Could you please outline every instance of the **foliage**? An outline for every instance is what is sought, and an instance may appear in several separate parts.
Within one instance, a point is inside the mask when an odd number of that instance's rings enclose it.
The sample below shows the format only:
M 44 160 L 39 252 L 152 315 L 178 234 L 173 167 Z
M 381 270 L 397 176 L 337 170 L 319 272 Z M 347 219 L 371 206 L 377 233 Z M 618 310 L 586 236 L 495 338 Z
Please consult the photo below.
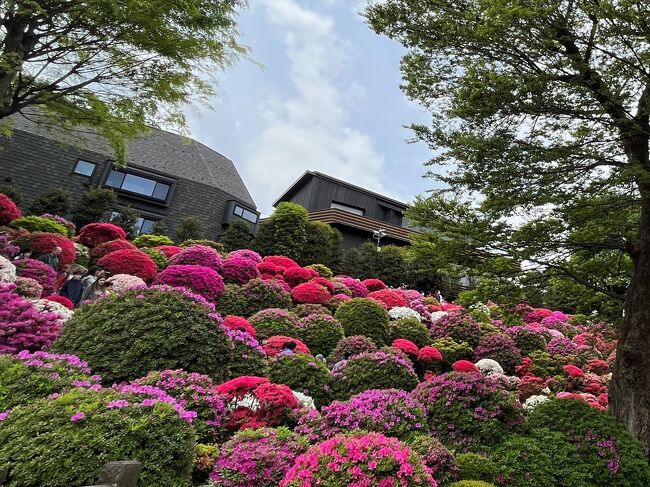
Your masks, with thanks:
M 109 214 L 112 209 L 116 205 L 118 197 L 116 192 L 109 188 L 95 188 L 81 194 L 80 200 L 74 214 L 73 220 L 78 228 L 94 222 L 101 221 L 105 216 Z
M 275 335 L 282 336 L 291 336 L 295 337 L 299 336 L 299 332 L 300 322 L 297 316 L 285 309 L 270 308 L 257 312 L 248 319 L 255 329 L 259 338 L 263 340 Z
M 68 236 L 68 229 L 63 225 L 54 221 L 51 219 L 38 216 L 23 216 L 12 221 L 10 225 L 14 228 L 21 228 L 31 232 L 36 231 L 54 233 L 60 234 L 64 236 Z
M 156 263 L 145 253 L 137 249 L 125 249 L 112 252 L 99 259 L 98 265 L 113 274 L 130 274 L 138 277 L 142 279 L 146 282 L 150 282 L 156 275 L 157 271 Z
M 169 259 L 160 251 L 154 248 L 149 247 L 145 247 L 141 250 L 146 254 L 153 260 L 156 265 L 159 272 L 166 268 L 169 263 Z
M 473 354 L 472 348 L 465 342 L 460 343 L 456 342 L 451 338 L 444 338 L 433 340 L 432 346 L 439 350 L 442 355 L 444 363 L 449 370 L 453 363 L 459 360 L 471 358 Z
M 379 346 L 388 344 L 390 334 L 388 325 L 389 321 L 389 316 L 386 310 L 374 301 L 367 298 L 353 298 L 352 300 L 342 303 L 337 310 L 335 314 L 335 318 L 340 321 L 344 329 L 346 336 L 359 335 L 364 335 L 371 339 Z
M 187 216 L 180 221 L 174 228 L 174 230 L 178 242 L 184 242 L 188 240 L 200 240 L 205 238 L 205 234 L 203 224 L 197 216 Z
M 459 469 L 459 479 L 464 480 L 478 480 L 486 482 L 494 482 L 497 477 L 497 465 L 488 457 L 474 453 L 461 453 L 456 456 Z
M 12 221 L 20 217 L 21 217 L 21 211 L 10 197 L 4 194 L 0 194 L 0 225 L 8 225 Z
M 297 204 L 289 202 L 281 202 L 267 221 L 261 223 L 258 227 L 258 232 L 255 238 L 254 249 L 263 255 L 281 255 L 299 261 L 306 245 L 307 237 L 308 213 L 306 209 Z
M 127 240 L 118 238 L 118 239 L 108 241 L 100 244 L 94 247 L 90 252 L 91 256 L 95 259 L 99 259 L 108 254 L 115 251 L 129 249 L 134 251 L 137 247 Z
M 496 360 L 502 367 L 506 374 L 511 375 L 515 373 L 515 367 L 521 362 L 522 356 L 514 341 L 507 335 L 503 333 L 491 333 L 483 336 L 474 351 L 475 360 L 488 359 Z
M 126 233 L 122 228 L 110 223 L 90 223 L 80 228 L 78 236 L 78 242 L 91 248 L 92 248 L 100 244 L 117 239 L 126 239 Z
M 228 328 L 224 331 L 233 344 L 233 358 L 229 365 L 229 378 L 235 378 L 241 376 L 268 376 L 268 366 L 267 353 L 254 336 L 244 331 Z
M 313 398 L 317 408 L 330 402 L 330 374 L 326 365 L 322 362 L 315 359 L 312 355 L 302 354 L 293 354 L 291 355 L 279 354 L 271 360 L 268 377 L 273 382 L 287 385 L 293 390 L 303 393 Z
M 469 480 L 460 480 L 462 481 L 455 482 L 450 485 L 450 487 L 494 487 L 494 484 L 481 481 Z
M 168 236 L 168 231 L 167 226 L 163 220 L 157 220 L 153 225 L 151 229 L 151 234 L 153 235 L 164 236 Z
M 215 380 L 223 380 L 227 375 L 227 366 L 231 358 L 231 346 L 224 333 L 210 315 L 211 307 L 196 301 L 189 293 L 151 288 L 127 291 L 79 308 L 66 326 L 53 348 L 58 351 L 72 353 L 88 361 L 93 370 L 102 375 L 106 383 L 139 378 L 153 370 L 178 369 L 206 374 Z
M 199 245 L 210 247 L 220 253 L 224 252 L 224 248 L 222 243 L 207 239 L 188 239 L 181 242 L 180 245 L 182 247 L 190 247 L 194 246 Z
M 300 487 L 306 485 L 354 485 L 361 482 L 370 487 L 377 487 L 396 484 L 398 477 L 400 485 L 407 487 L 416 486 L 437 486 L 428 469 L 423 465 L 421 457 L 397 439 L 384 436 L 378 433 L 358 433 L 348 436 L 339 436 L 314 446 L 298 458 L 281 483 L 279 487 Z
M 320 276 L 324 278 L 329 279 L 333 278 L 334 274 L 332 270 L 329 267 L 322 264 L 312 264 L 305 267 L 309 269 L 316 271 L 319 275 Z
M 57 273 L 48 265 L 38 260 L 32 259 L 21 259 L 13 262 L 16 268 L 16 272 L 17 276 L 29 278 L 36 280 L 42 287 L 42 291 L 45 296 L 52 294 L 55 290 L 55 285 L 57 277 Z
M 137 397 L 109 390 L 91 391 L 80 387 L 55 399 L 41 399 L 14 410 L 0 427 L 0 462 L 10 470 L 10 487 L 25 487 L 39 485 L 66 487 L 73 485 L 93 485 L 106 462 L 122 460 L 128 458 L 139 462 L 143 465 L 138 484 L 146 487 L 165 485 L 189 487 L 194 445 L 196 437 L 189 424 L 182 419 L 172 404 L 152 400 L 152 406 L 139 406 Z M 94 455 L 87 455 L 90 447 Z
M 332 389 L 333 397 L 340 400 L 345 400 L 358 393 L 372 389 L 402 389 L 406 391 L 412 391 L 418 384 L 418 379 L 411 362 L 400 353 L 389 353 L 383 351 L 369 352 L 353 356 L 347 360 L 340 363 L 332 369 Z
M 431 335 L 435 338 L 441 338 L 450 337 L 459 343 L 466 342 L 470 347 L 474 348 L 478 345 L 481 338 L 482 331 L 479 323 L 472 318 L 470 314 L 464 311 L 451 312 L 441 318 L 434 323 L 431 329 Z
M 332 227 L 327 223 L 319 221 L 308 221 L 306 227 L 306 242 L 304 247 L 301 252 L 299 260 L 303 265 L 323 265 L 329 268 L 338 268 L 342 255 L 342 236 L 339 230 Z
M 11 185 L 0 185 L 0 194 L 5 195 L 15 203 L 15 205 L 21 205 L 21 194 L 19 190 L 15 186 Z
M 117 212 L 117 214 L 111 218 L 110 222 L 115 225 L 123 229 L 128 237 L 133 237 L 135 233 L 135 226 L 139 217 L 138 212 L 129 205 L 124 207 Z
M 285 427 L 275 428 L 250 429 L 239 432 L 221 447 L 221 452 L 214 465 L 214 470 L 209 477 L 215 486 L 230 487 L 276 487 L 293 464 L 296 458 L 307 450 L 308 445 L 305 439 L 293 433 Z
M 405 318 L 390 322 L 390 336 L 391 340 L 399 339 L 400 338 L 409 340 L 416 344 L 418 347 L 422 347 L 431 343 L 431 339 L 427 327 L 417 319 L 413 318 Z
M 425 465 L 431 470 L 432 477 L 437 481 L 439 487 L 447 486 L 458 477 L 458 468 L 456 460 L 452 452 L 445 447 L 439 440 L 427 434 L 420 433 L 413 436 L 408 442 L 409 446 L 421 456 Z
M 301 325 L 300 336 L 310 348 L 312 354 L 316 355 L 321 354 L 325 356 L 329 355 L 335 348 L 340 340 L 344 338 L 344 333 L 342 325 L 330 315 L 320 314 L 313 314 L 301 319 Z
M 362 335 L 356 335 L 343 338 L 339 341 L 334 349 L 327 358 L 328 362 L 333 366 L 341 361 L 353 356 L 369 352 L 373 352 L 377 350 L 377 347 L 371 339 Z
M 215 249 L 209 246 L 196 244 L 188 247 L 177 253 L 170 258 L 169 265 L 191 265 L 208 267 L 220 273 L 223 265 L 221 257 Z
M 68 210 L 70 197 L 69 192 L 62 188 L 52 188 L 37 197 L 30 206 L 29 211 L 32 215 L 41 215 L 47 213 L 57 215 L 65 215 Z
M 224 234 L 222 242 L 225 250 L 229 252 L 240 249 L 245 249 L 250 248 L 253 238 L 251 234 L 250 228 L 248 223 L 242 220 L 235 220 L 228 225 Z
M 195 265 L 171 265 L 157 274 L 153 284 L 160 284 L 186 288 L 200 295 L 212 303 L 217 303 L 220 295 L 224 288 L 223 280 L 219 274 L 214 270 L 207 267 Z

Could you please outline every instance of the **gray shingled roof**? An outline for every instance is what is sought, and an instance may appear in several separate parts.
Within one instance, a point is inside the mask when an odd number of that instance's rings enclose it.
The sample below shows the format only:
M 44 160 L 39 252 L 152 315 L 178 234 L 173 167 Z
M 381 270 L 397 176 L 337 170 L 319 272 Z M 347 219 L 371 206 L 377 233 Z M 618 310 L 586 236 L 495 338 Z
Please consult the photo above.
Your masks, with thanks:
M 221 154 L 192 139 L 159 129 L 153 129 L 147 135 L 128 140 L 126 157 L 127 163 L 162 172 L 174 176 L 206 184 L 218 188 L 255 208 L 256 206 L 233 162 Z M 104 138 L 88 130 L 80 129 L 68 134 L 55 127 L 43 123 L 44 119 L 36 114 L 31 113 L 26 117 L 19 114 L 12 116 L 13 128 L 79 147 L 113 158 L 110 146 Z

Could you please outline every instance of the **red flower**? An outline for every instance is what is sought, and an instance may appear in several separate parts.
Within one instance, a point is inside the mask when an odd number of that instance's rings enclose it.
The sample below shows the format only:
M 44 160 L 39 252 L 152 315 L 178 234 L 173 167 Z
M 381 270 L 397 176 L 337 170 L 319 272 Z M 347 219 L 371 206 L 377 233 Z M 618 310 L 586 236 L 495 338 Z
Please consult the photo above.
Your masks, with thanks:
M 599 359 L 591 359 L 587 364 L 587 370 L 598 375 L 606 375 L 609 371 L 609 365 L 606 361 Z
M 584 372 L 578 367 L 574 365 L 564 365 L 563 368 L 564 372 L 570 377 L 584 377 Z
M 156 275 L 157 271 L 157 267 L 154 261 L 145 253 L 137 249 L 125 249 L 112 252 L 104 256 L 98 261 L 98 265 L 103 268 L 114 274 L 128 274 L 137 276 L 149 283 Z
M 74 309 L 74 303 L 67 298 L 63 296 L 57 295 L 49 295 L 51 296 L 46 296 L 44 299 L 62 304 L 62 305 L 71 310 Z
M 184 250 L 182 247 L 180 247 L 172 245 L 160 245 L 162 246 L 157 246 L 153 248 L 158 251 L 162 254 L 166 256 L 168 258 L 170 258 Z
M 249 334 L 254 337 L 256 337 L 256 331 L 247 319 L 242 317 L 231 315 L 227 315 L 224 320 L 224 326 L 232 330 L 238 330 Z
M 480 372 L 478 368 L 472 363 L 466 360 L 458 360 L 452 364 L 453 371 L 458 372 Z
M 429 346 L 424 346 L 419 350 L 417 358 L 418 361 L 428 363 L 436 361 L 442 361 L 443 357 L 439 350 L 433 347 Z
M 362 282 L 370 292 L 382 290 L 387 288 L 386 284 L 382 281 L 378 279 L 366 279 L 362 281 Z
M 427 305 L 427 310 L 430 312 L 435 312 L 442 311 L 442 310 L 441 306 L 433 305 Z
M 91 223 L 82 227 L 77 238 L 80 243 L 89 247 L 94 247 L 102 243 L 118 239 L 126 239 L 126 233 L 122 228 L 110 223 Z
M 8 225 L 12 221 L 16 219 L 21 217 L 21 211 L 16 205 L 9 197 L 4 194 L 0 194 L 0 225 Z
M 314 277 L 310 282 L 326 287 L 331 294 L 334 294 L 335 290 L 335 286 L 333 282 L 328 279 L 321 277 Z
M 76 249 L 72 240 L 59 234 L 42 232 L 34 232 L 24 237 L 33 252 L 34 256 L 39 256 L 49 254 L 55 247 L 59 247 L 63 250 L 59 257 L 59 262 L 61 267 L 71 264 L 75 261 L 76 253 Z
M 330 293 L 327 288 L 313 282 L 305 282 L 294 287 L 291 293 L 293 300 L 299 303 L 316 304 L 324 304 L 328 302 L 331 297 Z
M 290 267 L 285 270 L 283 274 L 285 279 L 292 287 L 296 286 L 301 283 L 309 281 L 313 277 L 309 269 L 298 267 Z
M 260 273 L 274 276 L 276 274 L 279 272 L 279 267 L 274 264 L 270 262 L 264 262 L 264 261 L 257 264 L 257 267 L 260 272 Z
M 385 290 L 380 290 L 369 293 L 368 297 L 385 305 L 389 309 L 396 307 L 404 307 L 408 306 L 408 302 L 401 294 L 397 292 L 392 290 L 384 289 Z
M 96 260 L 112 252 L 119 250 L 132 249 L 136 249 L 137 247 L 129 241 L 121 239 L 117 239 L 102 243 L 98 245 L 92 249 L 91 254 Z
M 291 259 L 287 257 L 281 256 L 267 256 L 263 258 L 263 262 L 268 262 L 276 266 L 281 267 L 287 269 L 291 267 L 300 267 L 296 262 Z
M 534 395 L 539 395 L 546 386 L 546 382 L 541 378 L 533 375 L 525 375 L 521 380 L 518 385 L 518 395 L 520 400 L 524 401 L 528 398 Z
M 462 306 L 456 305 L 449 303 L 442 303 L 441 306 L 441 310 L 444 311 L 451 311 L 463 309 Z
M 523 377 L 527 375 L 531 374 L 531 370 L 533 362 L 531 358 L 529 357 L 525 357 L 522 361 L 521 365 L 515 367 L 515 372 L 519 377 Z
M 285 343 L 291 341 L 295 342 L 297 346 L 295 350 L 296 353 L 310 354 L 310 351 L 306 345 L 300 340 L 295 338 L 284 336 L 271 336 L 264 342 L 263 347 L 266 352 L 268 356 L 272 357 L 278 355 L 281 351 Z
M 260 385 L 265 383 L 269 383 L 268 379 L 262 377 L 250 376 L 240 376 L 216 387 L 217 392 L 225 396 L 227 400 L 235 398 L 240 399 Z
M 418 357 L 418 349 L 417 345 L 410 341 L 406 339 L 395 339 L 392 343 L 393 347 L 397 348 L 409 356 L 414 358 Z

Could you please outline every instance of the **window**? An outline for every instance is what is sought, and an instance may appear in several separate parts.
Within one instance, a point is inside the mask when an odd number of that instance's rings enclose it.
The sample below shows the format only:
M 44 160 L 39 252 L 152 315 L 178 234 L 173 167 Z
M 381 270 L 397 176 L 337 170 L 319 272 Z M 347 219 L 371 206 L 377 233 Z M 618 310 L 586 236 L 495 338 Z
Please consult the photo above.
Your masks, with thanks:
M 171 185 L 157 180 L 113 169 L 111 169 L 106 180 L 106 186 L 137 194 L 161 201 L 167 200 Z
M 76 174 L 90 177 L 93 175 L 96 165 L 95 163 L 90 162 L 83 160 L 78 160 L 74 168 L 73 172 Z
M 331 204 L 330 208 L 334 209 L 338 209 L 354 214 L 358 215 L 363 216 L 365 212 L 363 209 L 346 205 L 341 203 L 338 203 L 333 201 Z
M 234 210 L 234 214 L 244 219 L 245 220 L 255 224 L 257 223 L 258 216 L 257 214 L 238 205 L 235 205 Z
M 139 216 L 133 228 L 134 235 L 149 234 L 153 231 L 153 227 L 157 220 L 144 216 Z M 120 211 L 115 210 L 110 213 L 109 221 L 112 222 L 120 215 Z

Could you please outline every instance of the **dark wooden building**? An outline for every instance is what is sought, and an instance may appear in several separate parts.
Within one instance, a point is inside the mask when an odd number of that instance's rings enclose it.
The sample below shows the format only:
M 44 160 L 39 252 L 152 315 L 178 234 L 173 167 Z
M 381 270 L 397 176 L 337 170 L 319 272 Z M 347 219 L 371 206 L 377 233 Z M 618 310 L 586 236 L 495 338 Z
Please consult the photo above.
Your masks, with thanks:
M 393 244 L 398 245 L 408 245 L 414 230 L 409 228 L 404 213 L 409 205 L 316 171 L 307 171 L 275 201 L 274 206 L 284 201 L 288 201 L 299 204 L 308 210 L 310 219 L 326 222 L 342 232 L 344 248 L 355 247 L 373 238 L 373 232 L 382 231 L 381 245 Z

